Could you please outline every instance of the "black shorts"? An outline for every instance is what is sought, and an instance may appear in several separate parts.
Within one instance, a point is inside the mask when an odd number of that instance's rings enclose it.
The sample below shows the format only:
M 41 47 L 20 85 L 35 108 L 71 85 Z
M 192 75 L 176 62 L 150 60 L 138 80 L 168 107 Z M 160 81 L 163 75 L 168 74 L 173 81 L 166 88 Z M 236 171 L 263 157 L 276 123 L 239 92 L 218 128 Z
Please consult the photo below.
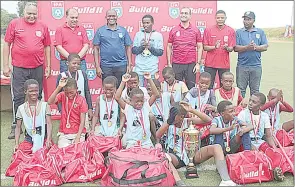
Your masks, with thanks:
M 169 153 L 174 155 L 177 159 L 178 161 L 178 165 L 174 167 L 177 169 L 178 169 L 185 166 L 185 162 L 184 164 L 183 160 L 181 160 L 181 158 L 174 153 L 173 150 L 174 149 L 169 148 Z

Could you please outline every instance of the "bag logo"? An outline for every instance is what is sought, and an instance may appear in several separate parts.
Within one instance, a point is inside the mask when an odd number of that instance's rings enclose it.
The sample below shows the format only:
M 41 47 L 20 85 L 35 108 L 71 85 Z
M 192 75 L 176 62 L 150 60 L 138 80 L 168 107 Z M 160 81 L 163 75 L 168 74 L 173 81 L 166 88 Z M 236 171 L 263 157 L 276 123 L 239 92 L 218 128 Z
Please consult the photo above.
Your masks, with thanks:
M 111 9 L 115 10 L 117 13 L 118 18 L 122 17 L 123 14 L 122 1 L 111 1 Z
M 180 13 L 179 4 L 179 2 L 169 2 L 169 16 L 174 19 L 178 18 Z
M 63 18 L 64 16 L 64 1 L 51 1 L 52 13 L 52 17 L 58 20 Z
M 259 175 L 258 170 L 256 171 L 251 171 L 247 173 L 244 173 L 244 178 L 249 178 L 258 177 Z M 264 174 L 264 170 L 262 170 L 261 173 L 262 177 Z

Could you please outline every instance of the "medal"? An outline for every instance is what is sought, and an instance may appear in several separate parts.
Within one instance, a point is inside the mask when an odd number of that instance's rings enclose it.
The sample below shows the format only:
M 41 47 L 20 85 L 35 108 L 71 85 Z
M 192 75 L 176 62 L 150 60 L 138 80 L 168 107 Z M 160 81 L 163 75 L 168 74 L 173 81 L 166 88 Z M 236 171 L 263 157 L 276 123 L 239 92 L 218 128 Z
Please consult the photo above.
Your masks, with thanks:
M 230 150 L 231 150 L 229 146 L 226 147 L 226 152 L 230 152 Z
M 66 128 L 70 128 L 71 126 L 68 122 L 66 125 Z
M 29 112 L 32 118 L 32 122 L 33 124 L 32 123 L 33 128 L 32 131 L 32 135 L 35 135 L 36 133 L 36 127 L 35 129 L 36 125 L 36 111 L 38 107 L 39 102 L 37 100 L 36 106 L 35 104 L 34 115 L 33 113 L 30 106 L 29 101 L 28 104 Z
M 34 129 L 32 129 L 32 134 L 35 135 L 36 134 L 36 130 Z
M 174 147 L 173 152 L 176 153 L 177 151 L 176 147 Z
M 73 100 L 72 106 L 71 107 L 69 111 L 68 108 L 69 106 L 68 101 L 68 97 L 66 97 L 66 113 L 67 115 L 66 128 L 71 128 L 70 121 L 69 123 L 70 115 L 70 114 L 72 110 L 74 105 L 75 105 L 75 101 L 77 96 L 77 94 L 76 94 Z
M 253 115 L 251 111 L 250 113 L 251 121 L 251 125 L 252 124 L 254 128 L 254 132 L 255 142 L 258 143 L 258 141 L 257 134 L 260 126 L 261 114 L 259 110 L 259 120 L 257 124 L 256 125 L 256 121 L 253 120 Z
M 108 121 L 108 126 L 111 127 L 112 126 L 112 122 L 110 121 Z
M 163 118 L 164 118 L 164 116 L 163 114 L 162 111 L 164 111 L 164 109 L 163 109 L 163 102 L 162 102 L 162 97 L 160 97 L 160 102 L 162 107 L 161 107 L 161 109 L 160 109 L 160 107 L 159 107 L 157 102 L 155 102 L 155 105 L 161 117 L 162 115 L 163 123 L 165 120 Z M 162 109 L 162 110 L 161 110 Z
M 147 137 L 146 138 L 146 133 L 144 125 L 144 121 L 143 117 L 142 108 L 140 111 L 140 116 L 139 116 L 141 127 L 142 125 L 143 131 L 143 139 L 144 141 Z
M 106 94 L 105 96 L 106 110 L 108 119 L 108 123 L 107 123 L 109 128 L 110 127 L 112 126 L 111 117 L 112 109 L 113 105 L 114 97 L 112 98 L 110 110 L 109 109 L 107 101 Z
M 143 135 L 143 140 L 147 140 L 145 139 L 147 138 L 145 132 Z
M 151 55 L 151 52 L 147 49 L 146 48 L 143 52 L 143 56 L 145 56 L 146 57 Z

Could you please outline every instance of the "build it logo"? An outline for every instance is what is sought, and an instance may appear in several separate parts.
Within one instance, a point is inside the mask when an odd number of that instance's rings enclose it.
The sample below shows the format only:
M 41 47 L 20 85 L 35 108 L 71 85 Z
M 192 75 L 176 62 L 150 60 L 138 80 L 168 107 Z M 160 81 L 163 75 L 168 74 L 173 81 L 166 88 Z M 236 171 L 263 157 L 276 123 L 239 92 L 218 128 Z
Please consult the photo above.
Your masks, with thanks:
M 111 9 L 115 10 L 117 13 L 118 18 L 120 18 L 123 14 L 123 12 L 122 1 L 111 1 Z

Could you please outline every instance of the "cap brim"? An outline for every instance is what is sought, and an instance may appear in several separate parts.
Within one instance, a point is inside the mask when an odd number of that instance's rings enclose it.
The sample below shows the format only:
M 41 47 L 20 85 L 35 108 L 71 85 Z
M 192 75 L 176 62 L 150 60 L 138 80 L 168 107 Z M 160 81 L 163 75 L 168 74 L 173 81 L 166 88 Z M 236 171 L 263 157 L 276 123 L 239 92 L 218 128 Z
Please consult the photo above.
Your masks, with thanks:
M 253 17 L 247 16 L 242 16 L 242 18 L 248 17 L 246 18 L 255 19 Z

